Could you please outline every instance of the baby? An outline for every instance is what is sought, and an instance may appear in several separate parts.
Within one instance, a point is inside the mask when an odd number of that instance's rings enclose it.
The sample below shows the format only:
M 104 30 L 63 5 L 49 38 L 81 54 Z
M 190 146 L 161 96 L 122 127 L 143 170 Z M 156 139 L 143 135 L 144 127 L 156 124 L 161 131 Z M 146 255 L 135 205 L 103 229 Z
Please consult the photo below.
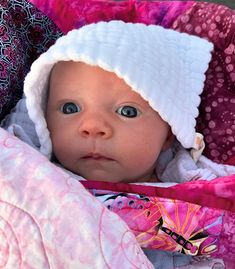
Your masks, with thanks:
M 203 39 L 153 25 L 149 26 L 118 21 L 111 21 L 92 24 L 70 32 L 61 38 L 34 62 L 25 80 L 24 91 L 25 96 L 18 104 L 15 111 L 3 122 L 2 126 L 36 148 L 49 159 L 57 162 L 75 177 L 80 176 L 88 180 L 96 180 L 112 182 L 148 182 L 144 184 L 155 184 L 159 181 L 185 181 L 199 179 L 212 179 L 219 176 L 235 173 L 235 168 L 216 164 L 200 155 L 203 148 L 203 137 L 195 131 L 196 119 L 200 100 L 199 96 L 203 89 L 206 69 L 211 58 L 212 44 Z M 161 268 L 171 268 L 175 255 L 165 252 L 146 250 L 145 253 L 154 264 L 160 264 Z M 180 256 L 180 262 L 188 263 L 190 257 Z M 171 156 L 172 147 L 177 149 L 176 154 Z
M 156 180 L 155 170 L 157 157 L 161 151 L 169 147 L 172 137 L 169 126 L 149 104 L 137 93 L 113 72 L 109 72 L 99 67 L 93 66 L 80 62 L 67 61 L 57 63 L 53 69 L 50 80 L 49 93 L 46 112 L 46 119 L 51 136 L 53 152 L 60 163 L 65 167 L 73 172 L 82 176 L 87 179 L 91 179 L 115 182 L 132 182 Z
M 39 144 L 39 151 L 49 158 L 54 157 L 64 168 L 87 179 L 115 182 L 149 182 L 162 180 L 160 173 L 156 169 L 161 154 L 170 148 L 175 137 L 183 148 L 190 149 L 187 157 L 194 165 L 199 158 L 203 147 L 203 137 L 195 131 L 196 119 L 200 100 L 199 96 L 203 89 L 206 71 L 211 58 L 212 44 L 206 40 L 153 25 L 148 26 L 136 23 L 125 23 L 121 21 L 111 21 L 92 24 L 73 31 L 60 38 L 48 51 L 43 54 L 34 62 L 30 71 L 25 80 L 24 90 L 27 109 L 30 118 L 34 124 Z M 177 172 L 177 168 L 173 167 L 170 171 L 176 175 L 166 173 L 168 178 L 179 178 L 184 176 Z M 18 134 L 25 131 L 27 135 L 17 135 L 23 137 L 32 136 L 32 132 L 28 132 L 24 126 Z M 190 175 L 189 181 L 195 176 Z

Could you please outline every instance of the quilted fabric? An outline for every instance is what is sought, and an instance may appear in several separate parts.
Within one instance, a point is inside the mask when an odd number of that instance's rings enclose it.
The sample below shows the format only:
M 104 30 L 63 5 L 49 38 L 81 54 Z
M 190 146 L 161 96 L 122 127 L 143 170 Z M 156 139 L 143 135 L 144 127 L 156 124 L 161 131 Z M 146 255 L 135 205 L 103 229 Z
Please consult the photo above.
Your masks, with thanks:
M 57 39 L 61 34 L 61 32 L 52 21 L 45 16 L 32 4 L 24 0 L 1 0 L 0 7 L 1 11 L 0 16 L 1 25 L 0 26 L 0 76 L 0 120 L 4 118 L 4 117 L 22 96 L 23 88 L 23 81 L 25 76 L 29 70 L 31 63 Z

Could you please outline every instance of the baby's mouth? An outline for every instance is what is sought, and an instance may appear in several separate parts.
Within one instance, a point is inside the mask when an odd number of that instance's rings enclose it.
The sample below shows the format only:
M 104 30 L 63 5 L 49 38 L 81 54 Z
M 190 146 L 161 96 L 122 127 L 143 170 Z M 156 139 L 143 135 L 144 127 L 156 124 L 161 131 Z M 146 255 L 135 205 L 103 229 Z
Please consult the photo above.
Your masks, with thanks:
M 82 159 L 87 160 L 107 161 L 113 161 L 113 159 L 98 153 L 90 153 L 82 157 Z

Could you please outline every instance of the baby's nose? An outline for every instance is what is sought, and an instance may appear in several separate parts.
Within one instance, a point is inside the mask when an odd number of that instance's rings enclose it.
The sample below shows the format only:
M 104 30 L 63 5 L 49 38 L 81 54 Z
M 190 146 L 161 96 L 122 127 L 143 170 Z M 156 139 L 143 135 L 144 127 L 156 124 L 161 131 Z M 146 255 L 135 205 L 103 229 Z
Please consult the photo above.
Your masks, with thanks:
M 86 138 L 91 137 L 106 139 L 111 137 L 112 133 L 112 129 L 110 125 L 102 119 L 91 118 L 89 119 L 84 119 L 83 123 L 81 124 L 79 128 L 79 132 L 81 136 Z

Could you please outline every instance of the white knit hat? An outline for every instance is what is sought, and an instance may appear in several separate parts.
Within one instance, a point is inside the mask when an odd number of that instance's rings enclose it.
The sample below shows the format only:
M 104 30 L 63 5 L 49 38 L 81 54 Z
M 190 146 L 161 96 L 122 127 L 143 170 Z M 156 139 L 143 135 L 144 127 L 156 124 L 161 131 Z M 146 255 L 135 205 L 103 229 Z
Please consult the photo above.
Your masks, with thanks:
M 160 115 L 169 125 L 180 143 L 186 148 L 198 148 L 198 138 L 195 128 L 200 100 L 199 96 L 203 89 L 206 71 L 211 57 L 213 46 L 210 42 L 201 38 L 154 25 L 147 26 L 139 23 L 125 23 L 121 21 L 111 21 L 87 25 L 79 29 L 73 30 L 66 35 L 62 37 L 33 63 L 30 71 L 25 80 L 24 89 L 29 116 L 34 123 L 41 146 L 40 151 L 45 155 L 50 157 L 52 150 L 50 137 L 44 115 L 50 70 L 57 61 L 80 61 L 92 65 L 99 66 L 105 70 L 113 72 L 127 83 L 132 89 L 140 94 Z

